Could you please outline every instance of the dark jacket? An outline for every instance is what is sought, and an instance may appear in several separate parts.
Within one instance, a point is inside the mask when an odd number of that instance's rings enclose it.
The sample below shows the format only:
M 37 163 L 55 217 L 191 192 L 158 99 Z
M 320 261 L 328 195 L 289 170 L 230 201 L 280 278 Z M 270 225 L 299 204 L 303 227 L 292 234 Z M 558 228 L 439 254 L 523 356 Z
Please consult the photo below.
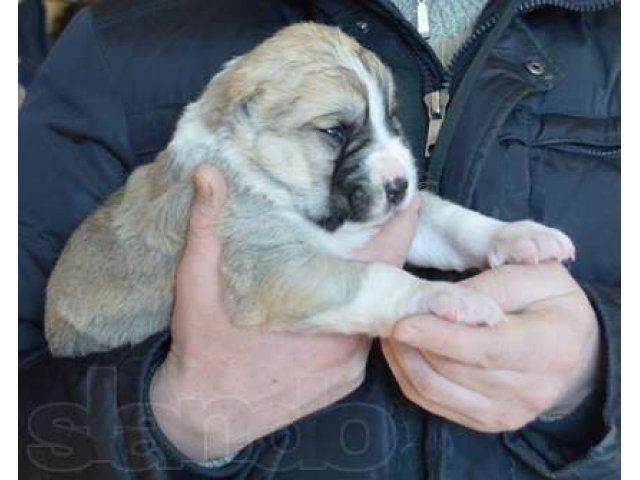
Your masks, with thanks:
M 46 473 L 66 478 L 193 478 L 200 475 L 218 478 L 405 478 L 502 480 L 543 478 L 604 480 L 620 476 L 620 7 L 612 0 L 496 0 L 486 9 L 470 42 L 463 48 L 450 72 L 446 72 L 428 47 L 388 1 L 299 0 L 113 0 L 80 14 L 60 39 L 34 81 L 20 115 L 19 311 L 20 315 L 20 467 L 24 479 Z M 577 244 L 578 260 L 570 270 L 589 296 L 600 322 L 605 354 L 603 377 L 597 391 L 571 416 L 552 422 L 537 421 L 517 432 L 495 435 L 477 433 L 423 411 L 402 396 L 377 347 L 373 347 L 364 384 L 345 399 L 245 448 L 231 465 L 214 471 L 194 466 L 176 452 L 155 425 L 147 403 L 149 378 L 168 350 L 168 334 L 160 334 L 139 345 L 81 359 L 51 359 L 41 335 L 45 282 L 67 238 L 77 225 L 124 181 L 133 168 L 150 161 L 167 143 L 183 106 L 198 97 L 208 79 L 231 57 L 243 53 L 287 23 L 311 20 L 338 25 L 380 56 L 392 68 L 398 85 L 401 119 L 425 184 L 447 198 L 489 215 L 508 220 L 531 218 L 566 231 Z M 432 159 L 424 158 L 427 119 L 423 94 L 448 85 L 453 99 Z

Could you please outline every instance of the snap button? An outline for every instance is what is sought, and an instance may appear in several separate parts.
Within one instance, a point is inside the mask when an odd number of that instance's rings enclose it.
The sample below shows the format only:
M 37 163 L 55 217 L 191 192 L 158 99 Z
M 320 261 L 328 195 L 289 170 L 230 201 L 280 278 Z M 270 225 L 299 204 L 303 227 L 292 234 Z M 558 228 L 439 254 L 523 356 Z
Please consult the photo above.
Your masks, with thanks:
M 526 63 L 526 68 L 530 74 L 534 75 L 535 76 L 540 76 L 545 74 L 546 72 L 546 65 L 543 63 L 539 61 L 534 60 Z
M 356 26 L 359 31 L 363 33 L 365 33 L 369 32 L 369 26 L 367 22 L 365 21 L 358 21 L 357 23 L 356 21 Z

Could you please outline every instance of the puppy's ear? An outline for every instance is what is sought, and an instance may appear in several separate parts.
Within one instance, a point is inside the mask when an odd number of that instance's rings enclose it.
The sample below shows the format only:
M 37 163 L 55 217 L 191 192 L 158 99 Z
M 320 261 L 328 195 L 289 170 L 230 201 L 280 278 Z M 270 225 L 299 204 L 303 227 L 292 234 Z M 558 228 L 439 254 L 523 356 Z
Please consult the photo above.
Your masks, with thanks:
M 223 74 L 225 77 L 225 102 L 227 113 L 233 115 L 233 117 L 240 121 L 248 121 L 255 117 L 255 108 L 259 98 L 264 90 L 251 66 L 246 64 L 243 56 L 234 59 L 226 64 Z
M 244 61 L 246 55 L 233 58 L 225 63 L 222 70 L 213 77 L 201 99 L 209 122 L 213 125 L 221 124 L 230 119 L 237 121 L 249 120 L 252 116 L 253 104 L 259 93 L 251 74 Z

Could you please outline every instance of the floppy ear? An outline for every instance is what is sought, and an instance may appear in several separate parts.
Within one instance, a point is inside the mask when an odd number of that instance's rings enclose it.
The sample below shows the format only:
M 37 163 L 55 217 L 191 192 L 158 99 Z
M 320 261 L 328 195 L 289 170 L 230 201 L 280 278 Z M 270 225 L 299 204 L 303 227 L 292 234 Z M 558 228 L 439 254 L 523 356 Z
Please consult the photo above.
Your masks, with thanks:
M 231 118 L 237 121 L 249 120 L 252 115 L 252 104 L 259 93 L 252 76 L 250 69 L 243 65 L 246 55 L 233 58 L 224 64 L 222 70 L 211 79 L 201 99 L 208 123 L 214 127 Z
M 234 59 L 228 71 L 226 94 L 227 113 L 232 115 L 239 121 L 248 121 L 255 117 L 255 106 L 264 89 L 253 71 L 249 68 L 243 65 L 242 58 Z

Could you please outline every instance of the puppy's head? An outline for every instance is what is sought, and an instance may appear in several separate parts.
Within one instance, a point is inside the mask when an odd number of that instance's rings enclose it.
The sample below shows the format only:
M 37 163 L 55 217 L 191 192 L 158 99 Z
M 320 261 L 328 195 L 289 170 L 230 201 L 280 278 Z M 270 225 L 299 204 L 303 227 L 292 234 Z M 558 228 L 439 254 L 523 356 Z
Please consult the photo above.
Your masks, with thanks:
M 346 222 L 378 223 L 383 221 L 395 210 L 407 207 L 416 191 L 416 173 L 413 159 L 403 139 L 396 111 L 393 79 L 389 71 L 376 56 L 336 28 L 312 24 L 297 24 L 282 30 L 250 52 L 231 63 L 210 86 L 212 92 L 203 96 L 204 117 L 214 128 L 217 121 L 225 124 L 230 147 L 239 158 L 247 159 L 253 172 L 260 178 L 255 184 L 268 183 L 266 190 L 288 200 L 290 205 L 310 220 L 328 230 L 335 230 Z

